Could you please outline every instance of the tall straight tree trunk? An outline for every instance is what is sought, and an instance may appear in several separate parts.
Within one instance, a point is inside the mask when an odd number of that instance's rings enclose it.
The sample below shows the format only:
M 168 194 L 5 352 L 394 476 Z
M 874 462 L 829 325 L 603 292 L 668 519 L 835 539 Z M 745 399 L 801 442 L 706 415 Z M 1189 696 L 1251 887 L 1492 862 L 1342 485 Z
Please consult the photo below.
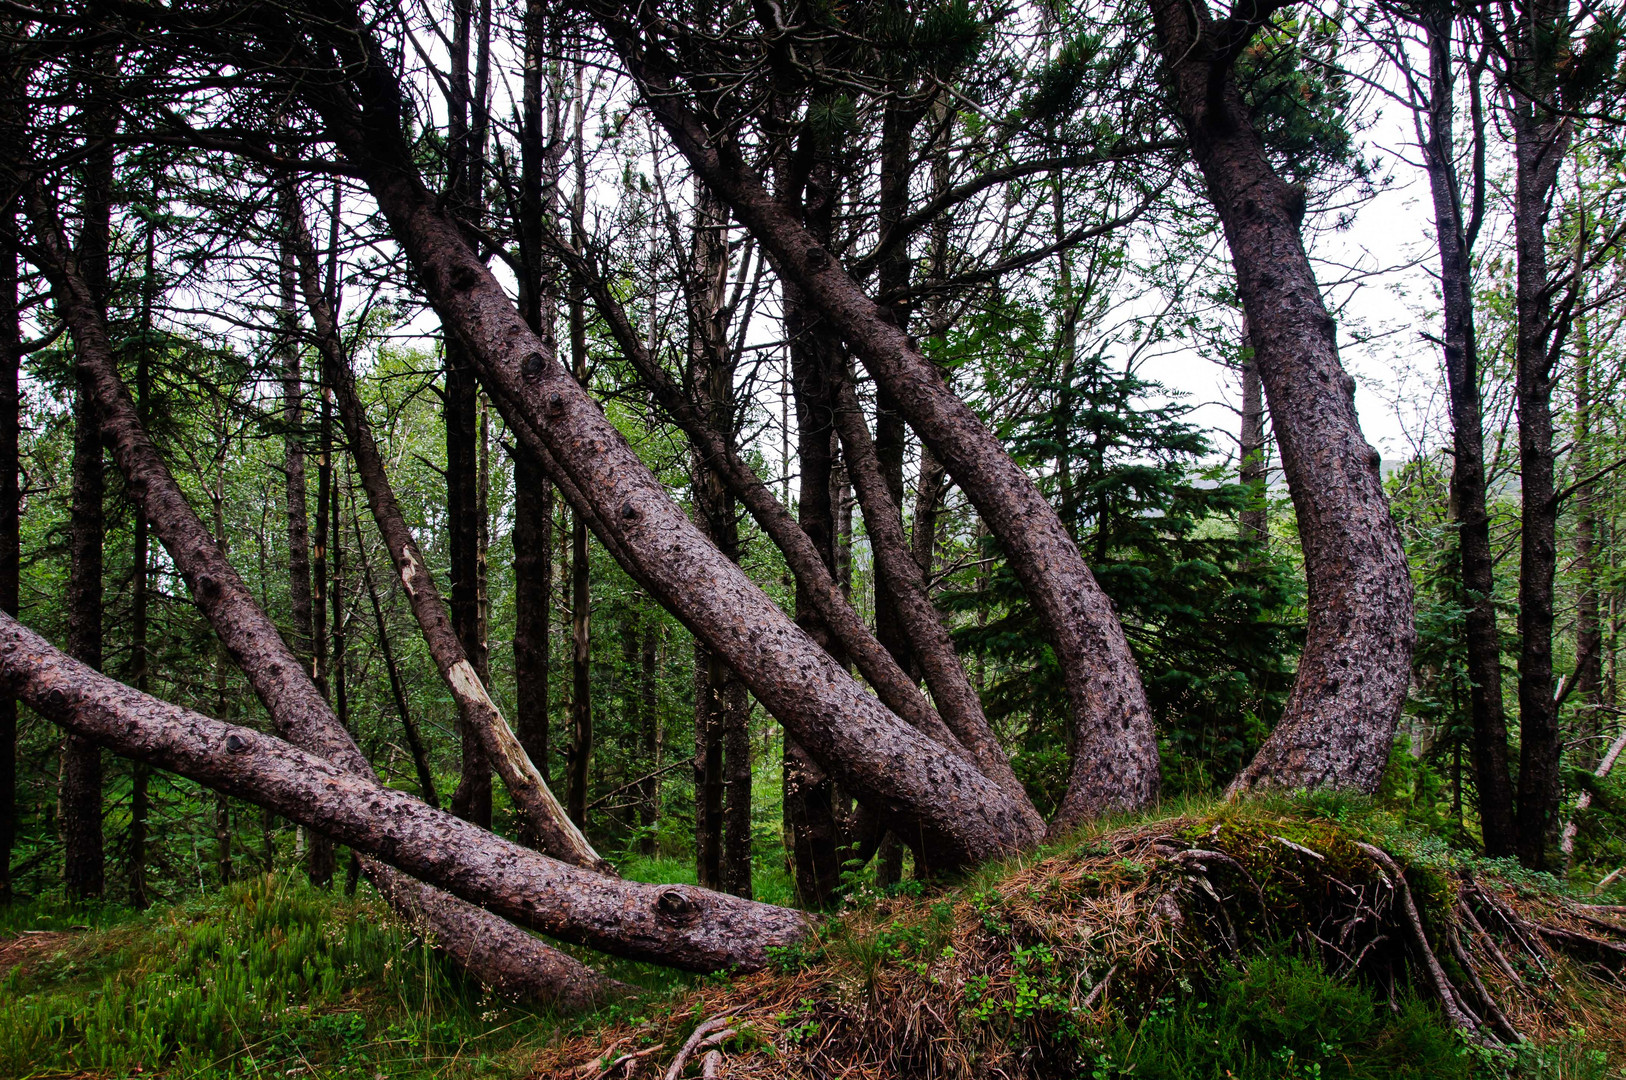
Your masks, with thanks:
M 1601 721 L 1602 660 L 1604 648 L 1599 587 L 1598 536 L 1599 531 L 1598 498 L 1594 483 L 1585 481 L 1599 467 L 1596 449 L 1593 356 L 1589 317 L 1583 314 L 1575 320 L 1574 405 L 1574 471 L 1583 480 L 1574 495 L 1575 528 L 1573 573 L 1576 579 L 1576 667 L 1572 679 L 1572 695 L 1579 704 L 1581 745 L 1579 757 L 1582 767 L 1593 768 L 1601 757 L 1603 728 Z
M 638 791 L 640 838 L 640 850 L 647 855 L 655 854 L 658 848 L 656 830 L 659 818 L 660 796 L 660 773 L 663 765 L 657 677 L 660 642 L 660 623 L 655 619 L 646 617 L 646 625 L 642 636 L 640 694 L 644 759 L 650 771 L 640 784 Z
M 291 241 L 284 241 L 279 268 L 280 303 L 277 347 L 282 360 L 281 372 L 283 403 L 285 496 L 292 629 L 288 645 L 315 679 L 310 544 L 307 499 L 302 371 L 298 334 L 297 291 L 294 250 Z
M 150 673 L 149 639 L 150 551 L 150 528 L 144 508 L 138 502 L 133 509 L 132 552 L 131 648 L 128 665 L 128 681 L 137 691 L 148 692 Z M 139 909 L 149 906 L 146 865 L 150 800 L 150 767 L 144 762 L 133 762 L 129 827 L 125 857 L 130 904 Z M 157 229 L 150 222 L 146 228 L 144 269 L 136 373 L 136 413 L 144 426 L 149 423 L 150 409 L 153 310 L 157 289 L 155 250 Z
M 265 706 L 277 731 L 298 746 L 301 776 L 332 765 L 338 777 L 353 777 L 363 788 L 354 797 L 379 789 L 372 768 L 242 581 L 212 541 L 143 428 L 118 374 L 103 317 L 64 242 L 58 214 L 37 182 L 24 191 L 41 268 L 51 282 L 57 310 L 72 332 L 77 368 L 92 378 L 103 432 L 134 496 L 139 500 L 194 599 Z M 465 971 L 503 992 L 578 1005 L 611 990 L 599 976 L 493 913 L 406 878 L 384 864 L 369 860 L 363 869 L 393 905 L 434 936 L 438 946 Z M 314 808 L 322 794 L 272 781 L 255 800 L 307 827 L 327 822 Z M 137 747 L 98 735 L 127 754 L 208 782 L 207 769 L 191 767 L 200 744 L 193 738 L 180 739 L 177 758 L 160 760 Z M 82 720 L 84 712 L 65 698 L 42 692 L 35 707 L 51 705 Z M 19 654 L 12 672 L 41 669 Z M 237 732 L 239 750 L 256 736 L 254 732 Z M 667 902 L 667 910 L 691 911 L 687 897 L 681 903 Z M 107 679 L 96 684 L 119 695 L 126 692 Z M 34 658 L 62 659 L 46 646 Z M 216 753 L 227 737 L 216 729 Z M 417 803 L 404 796 L 409 814 Z M 31 647 L 44 645 L 29 634 Z M 227 758 L 241 757 L 226 746 Z M 88 673 L 70 664 L 81 678 Z
M 751 895 L 751 772 L 749 731 L 750 699 L 743 683 L 719 656 L 697 643 L 696 664 L 697 853 L 702 874 L 717 887 L 740 896 Z M 688 302 L 688 382 L 695 387 L 703 420 L 717 441 L 730 452 L 734 449 L 738 412 L 734 382 L 735 366 L 728 334 L 727 287 L 729 279 L 728 220 L 726 210 L 701 187 L 696 196 L 686 297 Z M 696 454 L 693 461 L 695 499 L 702 529 L 722 554 L 737 565 L 741 553 L 735 497 L 714 466 Z
M 446 338 L 445 411 L 449 547 L 451 558 L 451 613 L 453 626 L 465 654 L 483 684 L 487 678 L 479 621 L 478 558 L 479 534 L 478 510 L 477 409 L 478 386 L 461 346 L 450 333 Z M 475 734 L 460 719 L 461 777 L 451 802 L 453 812 L 476 825 L 491 826 L 491 770 Z
M 1230 66 L 1252 35 L 1251 25 L 1215 21 L 1204 3 L 1151 0 L 1159 47 L 1191 148 L 1225 232 L 1303 546 L 1308 590 L 1308 634 L 1284 716 L 1232 789 L 1340 787 L 1373 792 L 1383 776 L 1409 680 L 1414 632 L 1410 575 L 1379 477 L 1379 455 L 1363 438 L 1354 408 L 1354 382 L 1339 365 L 1334 322 L 1325 306 L 1301 240 L 1302 195 L 1275 173 L 1236 86 Z
M 333 451 L 332 400 L 325 378 L 319 380 L 320 394 L 317 430 L 318 479 L 315 520 L 312 532 L 312 667 L 315 685 L 325 699 L 331 703 L 328 622 L 328 593 L 330 581 L 328 565 L 329 531 L 329 507 L 333 482 Z M 331 841 L 323 833 L 309 835 L 306 860 L 307 873 L 311 881 L 321 889 L 330 885 L 335 868 L 335 853 Z
M 1268 471 L 1266 458 L 1265 411 L 1262 382 L 1249 335 L 1243 330 L 1242 403 L 1243 401 L 1239 447 L 1240 467 L 1239 480 L 1246 492 L 1247 504 L 1239 515 L 1239 530 L 1242 538 L 1261 544 L 1268 541 L 1267 500 Z
M 18 304 L 18 264 L 14 241 L 17 225 L 15 209 L 8 204 L 0 221 L 0 608 L 14 617 L 18 612 L 20 573 L 20 520 L 19 449 L 22 403 L 18 387 L 22 344 Z M 16 753 L 17 743 L 17 713 L 15 697 L 0 694 L 0 905 L 12 900 L 11 859 L 17 837 Z
M 924 850 L 931 864 L 949 868 L 1033 843 L 1004 793 L 962 759 L 901 722 L 848 676 L 758 588 L 710 546 L 538 336 L 531 331 L 461 232 L 423 185 L 400 134 L 400 88 L 380 52 L 358 48 L 367 31 L 349 24 L 329 39 L 353 74 L 352 95 L 335 95 L 312 83 L 309 96 L 351 164 L 361 172 L 416 267 L 438 314 L 468 342 L 488 391 L 522 445 L 533 446 L 563 492 L 620 564 L 745 678 L 750 689 L 814 758 L 831 768 L 847 789 Z M 265 32 L 287 33 L 277 12 L 264 9 Z
M 572 740 L 567 782 L 567 806 L 572 821 L 584 828 L 594 739 L 591 684 L 590 564 L 588 559 L 587 522 L 581 513 L 572 514 L 571 553 L 571 613 L 572 669 L 571 716 Z M 582 69 L 578 64 L 575 74 L 575 98 L 573 107 L 575 187 L 570 208 L 572 232 L 579 247 L 583 241 L 587 178 L 584 130 L 585 108 Z M 572 373 L 578 385 L 585 389 L 588 381 L 585 297 L 579 285 L 571 288 L 568 312 Z
M 572 515 L 571 544 L 571 667 L 572 677 L 570 703 L 571 743 L 567 767 L 567 809 L 571 820 L 580 828 L 584 828 L 594 738 L 591 693 L 591 670 L 590 573 L 586 521 L 579 512 Z M 577 378 L 585 378 L 585 337 L 583 333 L 582 348 L 576 355 L 584 360 L 575 366 Z M 573 303 L 572 328 L 573 350 L 576 337 L 577 307 Z
M 452 622 L 467 658 L 483 684 L 489 678 L 479 622 L 478 550 L 479 546 L 477 420 L 478 384 L 461 342 L 450 331 L 444 335 L 445 369 L 444 398 Z M 448 106 L 450 193 L 459 213 L 479 217 L 479 199 L 475 148 L 470 137 L 470 50 L 474 13 L 470 0 L 455 0 Z M 491 825 L 491 782 L 489 765 L 474 734 L 460 718 L 461 769 L 459 783 L 451 799 L 452 812 L 484 828 Z M 486 45 L 483 39 L 476 47 L 482 54 Z M 482 103 L 475 102 L 476 115 Z
M 103 452 L 93 389 L 82 375 L 76 375 L 73 411 L 74 429 L 69 552 L 67 652 L 88 666 L 100 671 L 103 651 L 103 547 L 105 534 Z M 63 741 L 60 786 L 60 818 L 64 851 L 64 884 L 71 901 L 101 897 L 104 887 L 102 752 L 100 747 L 71 734 Z M 96 304 L 105 312 L 110 292 L 110 219 L 113 194 L 113 162 L 111 149 L 105 146 L 93 153 L 87 162 L 83 228 L 78 251 L 79 266 Z
M 1427 130 L 1423 151 L 1433 202 L 1444 315 L 1444 361 L 1453 430 L 1451 500 L 1457 519 L 1457 542 L 1464 602 L 1470 714 L 1473 731 L 1473 763 L 1482 838 L 1487 856 L 1511 856 L 1515 849 L 1514 809 L 1502 691 L 1501 646 L 1497 630 L 1478 355 L 1472 277 L 1472 246 L 1478 227 L 1478 211 L 1466 216 L 1456 159 L 1453 30 L 1455 14 L 1442 4 L 1424 19 L 1430 58 Z M 1482 201 L 1483 144 L 1486 134 L 1476 114 L 1469 136 L 1475 147 L 1474 207 Z
M 515 631 L 513 643 L 516 697 L 515 733 L 545 782 L 551 784 L 550 693 L 554 494 L 551 482 L 529 455 L 514 454 L 515 499 L 513 524 Z M 542 242 L 554 179 L 563 142 L 555 139 L 556 151 L 550 155 L 544 141 L 544 110 L 554 133 L 558 134 L 562 92 L 561 80 L 548 77 L 547 14 L 542 0 L 528 0 L 526 7 L 524 73 L 520 138 L 521 176 L 518 229 L 522 260 L 520 303 L 522 316 L 535 334 L 552 344 L 557 290 L 553 288 Z
M 1534 869 L 1546 866 L 1548 843 L 1557 827 L 1562 743 L 1555 700 L 1552 652 L 1557 515 L 1551 399 L 1561 334 L 1555 332 L 1547 250 L 1547 225 L 1557 178 L 1571 139 L 1571 119 L 1553 108 L 1557 89 L 1556 66 L 1567 36 L 1568 4 L 1563 0 L 1538 0 L 1520 9 L 1514 33 L 1510 121 L 1514 135 L 1515 185 L 1513 208 L 1516 269 L 1515 411 L 1518 419 L 1521 496 L 1520 565 L 1518 595 L 1520 747 L 1516 849 L 1521 862 Z
M 514 455 L 515 503 L 513 528 L 515 613 L 514 652 L 516 702 L 515 734 L 546 783 L 550 783 L 550 732 L 551 598 L 553 583 L 553 487 L 527 454 Z

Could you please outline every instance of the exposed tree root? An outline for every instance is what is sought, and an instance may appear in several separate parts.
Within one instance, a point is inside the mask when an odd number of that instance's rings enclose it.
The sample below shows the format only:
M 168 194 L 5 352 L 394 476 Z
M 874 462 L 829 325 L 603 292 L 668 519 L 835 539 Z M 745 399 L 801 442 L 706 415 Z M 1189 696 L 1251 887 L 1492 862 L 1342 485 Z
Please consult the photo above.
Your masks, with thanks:
M 1284 947 L 1318 959 L 1335 978 L 1366 981 L 1393 1000 L 1407 987 L 1434 1001 L 1466 1040 L 1488 1047 L 1547 1040 L 1586 1020 L 1580 985 L 1614 987 L 1626 962 L 1626 920 L 1609 911 L 1485 878 L 1442 855 L 1410 860 L 1326 821 L 1263 820 L 1257 812 L 1204 820 L 1182 819 L 1128 829 L 1015 872 L 990 888 L 949 899 L 884 900 L 824 929 L 815 950 L 780 957 L 779 969 L 697 991 L 686 1013 L 554 1048 L 538 1065 L 542 1076 L 578 1075 L 593 1046 L 620 1039 L 620 1055 L 598 1076 L 939 1077 L 1076 1075 L 1080 1037 L 1115 1013 L 1134 1018 L 1171 994 L 1201 992 L 1223 960 L 1241 964 L 1264 949 Z M 662 1069 L 659 1047 L 682 1046 Z

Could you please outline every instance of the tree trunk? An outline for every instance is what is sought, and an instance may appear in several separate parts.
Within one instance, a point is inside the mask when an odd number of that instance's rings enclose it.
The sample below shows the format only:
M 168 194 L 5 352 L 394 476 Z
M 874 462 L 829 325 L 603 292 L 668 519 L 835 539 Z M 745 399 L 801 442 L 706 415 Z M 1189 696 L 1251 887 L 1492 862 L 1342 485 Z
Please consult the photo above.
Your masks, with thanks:
M 15 245 L 17 223 L 15 208 L 8 204 L 0 221 L 0 609 L 13 616 L 18 613 L 20 566 L 20 537 L 19 442 L 22 403 L 18 387 L 22 344 L 18 302 L 18 263 Z M 9 904 L 12 898 L 11 857 L 17 838 L 16 760 L 17 738 L 17 711 L 14 697 L 0 694 L 0 904 Z
M 898 500 L 894 498 L 882 461 L 871 439 L 849 374 L 832 372 L 835 400 L 834 421 L 843 444 L 847 475 L 851 477 L 861 503 L 878 579 L 887 583 L 887 596 L 898 631 L 906 635 L 942 717 L 984 775 L 998 783 L 1029 816 L 1035 832 L 1044 826 L 987 722 L 979 699 L 950 640 L 947 626 L 931 602 L 927 581 L 905 535 Z
M 655 855 L 658 849 L 656 830 L 658 826 L 660 803 L 660 777 L 662 766 L 661 718 L 659 714 L 657 673 L 660 644 L 660 623 L 649 618 L 642 637 L 640 693 L 644 759 L 650 771 L 638 786 L 640 849 L 645 855 Z
M 277 346 L 282 358 L 285 492 L 292 630 L 288 644 L 315 678 L 310 550 L 307 504 L 302 377 L 298 330 L 295 254 L 291 238 L 284 238 L 279 277 L 281 300 Z
M 851 659 L 885 706 L 933 740 L 958 749 L 956 740 L 914 682 L 868 628 L 841 590 L 811 537 L 786 508 L 790 498 L 780 500 L 741 457 L 707 423 L 703 412 L 651 354 L 608 284 L 587 259 L 571 250 L 556 247 L 591 294 L 594 304 L 623 354 L 632 362 L 659 407 L 685 432 L 696 455 L 709 464 L 785 557 L 806 615 L 820 621 L 839 653 Z M 936 473 L 940 485 L 943 470 L 938 465 Z
M 584 516 L 580 512 L 572 516 L 571 593 L 572 684 L 571 705 L 572 742 L 568 765 L 567 802 L 571 819 L 584 828 L 593 748 L 593 724 L 591 682 L 590 567 L 588 558 L 587 525 Z M 583 235 L 587 179 L 584 129 L 585 107 L 581 65 L 576 66 L 573 134 L 575 187 L 570 208 L 572 232 L 579 246 Z M 588 383 L 585 297 L 579 285 L 571 288 L 568 311 L 572 376 L 584 391 Z
M 480 633 L 478 580 L 477 409 L 478 383 L 461 344 L 451 332 L 445 336 L 445 411 L 449 548 L 451 559 L 450 619 L 462 651 L 478 682 L 484 685 L 488 678 Z M 453 813 L 487 829 L 491 823 L 491 792 L 490 765 L 482 750 L 478 733 L 460 714 L 458 727 L 461 750 L 460 780 L 451 800 Z
M 27 209 L 34 226 L 38 264 L 51 283 L 57 307 L 73 338 L 77 370 L 91 377 L 103 433 L 134 497 L 141 505 L 196 602 L 266 708 L 277 731 L 308 754 L 324 759 L 366 784 L 377 786 L 371 767 L 235 571 L 203 528 L 143 427 L 117 371 L 102 315 L 64 242 L 57 214 L 37 181 L 24 188 Z M 576 989 L 550 980 L 575 964 L 538 940 L 517 932 L 500 917 L 442 894 L 434 888 L 400 878 L 390 867 L 368 860 L 365 871 L 386 895 L 413 892 L 442 949 L 477 977 L 494 986 L 509 985 L 534 997 L 569 999 Z M 288 814 L 297 823 L 312 824 L 313 817 Z
M 1502 693 L 1501 648 L 1496 622 L 1477 341 L 1474 313 L 1470 228 L 1477 233 L 1477 224 L 1465 221 L 1454 134 L 1455 77 L 1452 68 L 1452 12 L 1441 8 L 1424 19 L 1430 58 L 1427 136 L 1422 150 L 1431 188 L 1441 269 L 1440 281 L 1444 313 L 1444 361 L 1453 430 L 1451 501 L 1457 517 L 1457 539 L 1463 595 L 1474 771 L 1482 838 L 1486 855 L 1502 857 L 1514 854 L 1515 838 L 1513 804 Z M 1478 124 L 1469 137 L 1481 145 L 1486 134 Z
M 846 674 L 762 592 L 709 544 L 605 417 L 523 321 L 496 281 L 420 181 L 403 145 L 398 123 L 399 89 L 379 53 L 354 53 L 358 83 L 353 88 L 367 111 L 359 115 L 350 102 L 311 85 L 310 91 L 348 159 L 362 172 L 443 319 L 464 337 L 509 428 L 551 461 L 555 479 L 579 512 L 587 512 L 599 538 L 630 573 L 746 679 L 751 690 L 805 748 L 836 770 L 842 785 L 919 843 L 939 866 L 963 865 L 1031 844 L 1006 796 L 965 762 L 898 721 Z M 332 42 L 348 58 L 357 43 L 349 28 Z
M 67 588 L 67 652 L 88 666 L 100 671 L 103 651 L 103 546 L 105 534 L 103 452 L 93 389 L 83 375 L 76 375 L 73 410 L 74 430 L 69 538 L 70 566 Z M 102 757 L 100 748 L 70 733 L 62 745 L 59 818 L 64 848 L 64 882 L 69 900 L 80 901 L 101 897 L 104 887 Z M 112 150 L 105 145 L 87 161 L 83 227 L 77 258 L 94 303 L 105 313 L 110 285 L 109 251 L 113 176 Z
M 1266 455 L 1265 412 L 1262 382 L 1250 337 L 1244 328 L 1242 345 L 1244 353 L 1242 371 L 1243 403 L 1239 450 L 1240 462 L 1239 481 L 1246 491 L 1247 504 L 1239 515 L 1240 538 L 1262 545 L 1268 542 L 1267 500 L 1268 496 L 1268 468 Z
M 1229 22 L 1216 24 L 1204 4 L 1151 0 L 1159 45 L 1191 148 L 1224 227 L 1303 545 L 1308 587 L 1309 627 L 1297 677 L 1281 721 L 1231 789 L 1341 787 L 1373 792 L 1384 773 L 1409 679 L 1414 636 L 1409 569 L 1381 487 L 1378 453 L 1362 437 L 1353 402 L 1354 382 L 1339 366 L 1334 329 L 1303 247 L 1300 226 L 1304 196 L 1275 174 L 1235 85 L 1229 66 L 1252 33 Z
M 1521 493 L 1520 568 L 1518 595 L 1520 745 L 1516 849 L 1521 862 L 1532 868 L 1544 868 L 1551 832 L 1557 828 L 1562 742 L 1554 696 L 1552 651 L 1557 517 L 1551 401 L 1555 364 L 1563 335 L 1555 333 L 1547 257 L 1547 223 L 1558 173 L 1570 145 L 1571 119 L 1551 107 L 1557 88 L 1554 62 L 1567 35 L 1567 4 L 1562 0 L 1539 0 L 1521 9 L 1514 45 L 1515 64 L 1509 116 L 1514 136 L 1515 186 L 1513 205 L 1516 275 L 1515 408 L 1518 419 Z
M 1574 379 L 1575 385 L 1573 472 L 1582 479 L 1574 495 L 1575 528 L 1573 573 L 1576 583 L 1575 671 L 1571 677 L 1571 694 L 1578 704 L 1579 764 L 1589 769 L 1597 765 L 1604 742 L 1601 709 L 1603 635 L 1600 615 L 1599 568 L 1597 556 L 1599 524 L 1595 483 L 1586 481 L 1598 467 L 1593 396 L 1593 360 L 1589 318 L 1583 314 L 1575 319 Z
M 429 651 L 458 708 L 461 731 L 480 746 L 482 761 L 494 763 L 529 830 L 545 852 L 575 864 L 608 871 L 608 866 L 566 816 L 522 743 L 514 734 L 486 689 L 486 679 L 474 668 L 395 497 L 329 308 L 317 285 L 316 266 L 296 204 L 289 211 L 299 261 L 300 281 L 317 330 L 317 343 L 371 512 L 392 558 Z
M 325 377 L 318 379 L 320 390 L 317 438 L 318 487 L 312 544 L 312 665 L 315 686 L 326 701 L 331 702 L 328 624 L 327 616 L 329 579 L 328 564 L 328 512 L 333 478 L 332 397 Z M 308 839 L 306 863 L 308 877 L 319 889 L 330 886 L 335 867 L 335 853 L 330 840 L 323 834 L 312 834 Z
M 549 784 L 550 750 L 549 684 L 551 659 L 551 603 L 553 568 L 553 492 L 551 484 L 525 453 L 514 454 L 515 502 L 513 530 L 515 610 L 514 658 L 516 699 L 516 735 L 545 784 Z
M 767 948 L 800 940 L 809 928 L 802 913 L 687 886 L 634 883 L 562 864 L 266 734 L 206 717 L 141 694 L 74 661 L 7 616 L 0 616 L 0 677 L 7 689 L 52 721 L 118 751 L 264 806 L 311 828 L 322 828 L 341 842 L 386 859 L 406 874 L 435 881 L 457 896 L 558 939 L 626 957 L 698 971 L 759 968 L 767 961 Z M 555 952 L 550 962 L 571 967 L 578 979 L 595 979 L 589 971 Z
M 887 311 L 866 296 L 816 235 L 774 198 L 730 141 L 713 138 L 684 104 L 668 62 L 642 36 L 626 6 L 595 6 L 593 13 L 642 89 L 645 100 L 693 169 L 762 243 L 788 287 L 793 285 L 853 350 L 999 536 L 1013 568 L 1053 638 L 1072 708 L 1078 746 L 1068 790 L 1052 830 L 1102 812 L 1145 805 L 1156 797 L 1158 782 L 1156 737 L 1135 662 L 1116 617 L 1059 518 L 1034 485 Z

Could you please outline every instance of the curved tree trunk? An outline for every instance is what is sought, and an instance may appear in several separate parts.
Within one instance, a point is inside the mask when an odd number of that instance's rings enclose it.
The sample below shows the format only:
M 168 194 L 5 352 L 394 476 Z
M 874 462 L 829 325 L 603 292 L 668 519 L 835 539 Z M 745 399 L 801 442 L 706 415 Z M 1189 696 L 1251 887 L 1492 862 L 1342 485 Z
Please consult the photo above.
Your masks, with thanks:
M 1213 20 L 1203 2 L 1151 0 L 1159 44 L 1191 147 L 1225 230 L 1302 540 L 1308 586 L 1309 627 L 1297 677 L 1282 719 L 1248 767 L 1233 781 L 1232 790 L 1329 786 L 1374 791 L 1383 774 L 1409 679 L 1414 634 L 1408 565 L 1379 478 L 1379 456 L 1362 436 L 1353 403 L 1354 381 L 1340 368 L 1333 320 L 1326 310 L 1301 240 L 1302 195 L 1274 173 L 1228 69 L 1252 29 Z
M 1155 731 L 1133 655 L 1114 612 L 1054 509 L 887 311 L 871 300 L 809 229 L 777 201 L 728 140 L 714 138 L 684 105 L 679 81 L 666 59 L 644 40 L 637 19 L 656 17 L 651 10 L 593 4 L 590 9 L 638 83 L 647 104 L 692 168 L 761 242 L 783 280 L 794 286 L 844 340 L 966 494 L 1003 545 L 1011 565 L 1051 635 L 1069 696 L 1077 738 L 1068 790 L 1051 829 L 1058 830 L 1091 815 L 1146 805 L 1156 797 L 1159 782 Z
M 968 764 L 901 722 L 864 691 L 733 564 L 706 541 L 624 439 L 515 310 L 511 301 L 422 183 L 401 138 L 399 86 L 376 49 L 357 51 L 361 38 L 347 31 L 332 38 L 357 74 L 353 89 L 366 111 L 358 115 L 346 98 L 308 87 L 336 142 L 366 180 L 442 319 L 463 338 L 488 390 L 514 430 L 529 428 L 541 439 L 571 486 L 565 491 L 579 512 L 592 511 L 601 540 L 626 568 L 746 680 L 751 690 L 807 750 L 829 767 L 846 789 L 923 847 L 934 866 L 962 865 L 1026 847 L 1036 839 L 1007 795 Z

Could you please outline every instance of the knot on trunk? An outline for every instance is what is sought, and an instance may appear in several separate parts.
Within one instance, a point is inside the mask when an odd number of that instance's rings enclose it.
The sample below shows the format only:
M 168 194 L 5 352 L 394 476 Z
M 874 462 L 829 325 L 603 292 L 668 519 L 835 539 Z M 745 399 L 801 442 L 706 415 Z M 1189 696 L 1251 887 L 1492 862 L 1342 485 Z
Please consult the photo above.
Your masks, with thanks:
M 689 898 L 683 889 L 672 887 L 661 891 L 656 898 L 656 907 L 660 916 L 670 922 L 682 923 L 692 921 L 697 913 L 697 907 Z

